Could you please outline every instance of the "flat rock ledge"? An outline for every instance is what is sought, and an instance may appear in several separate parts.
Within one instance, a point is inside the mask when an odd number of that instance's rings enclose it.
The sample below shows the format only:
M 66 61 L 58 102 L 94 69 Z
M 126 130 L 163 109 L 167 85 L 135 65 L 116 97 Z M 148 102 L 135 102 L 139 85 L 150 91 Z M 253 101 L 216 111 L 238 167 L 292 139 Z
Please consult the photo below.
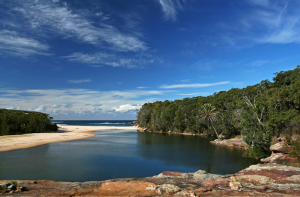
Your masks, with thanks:
M 134 178 L 116 179 L 104 181 L 80 182 L 62 182 L 47 180 L 27 181 L 29 180 L 17 181 L 1 181 L 2 185 L 5 185 L 5 182 L 15 182 L 18 186 L 27 189 L 20 191 L 0 192 L 0 196 L 192 196 L 281 196 L 300 196 L 300 168 L 277 164 L 260 164 L 253 165 L 237 173 L 228 175 L 209 174 L 202 170 L 192 173 L 170 172 L 164 172 L 156 176 L 143 178 Z
M 224 139 L 218 140 L 220 139 L 214 139 L 216 140 L 209 142 L 215 145 L 224 146 L 235 148 L 245 149 L 249 149 L 249 145 L 248 145 L 243 141 L 243 137 L 241 136 L 231 139 Z

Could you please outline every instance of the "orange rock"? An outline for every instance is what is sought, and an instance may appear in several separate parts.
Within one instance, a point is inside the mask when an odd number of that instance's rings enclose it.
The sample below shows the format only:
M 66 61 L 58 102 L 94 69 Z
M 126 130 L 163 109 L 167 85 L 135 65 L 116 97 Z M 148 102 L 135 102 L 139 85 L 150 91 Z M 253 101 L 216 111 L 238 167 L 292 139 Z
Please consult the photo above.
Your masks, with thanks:
M 142 182 L 128 181 L 130 182 L 125 181 L 123 182 L 104 182 L 101 186 L 100 188 L 94 190 L 93 194 L 95 195 L 102 196 L 151 196 L 156 195 L 156 191 L 146 190 L 147 186 L 151 185 L 155 185 L 155 184 L 148 182 Z

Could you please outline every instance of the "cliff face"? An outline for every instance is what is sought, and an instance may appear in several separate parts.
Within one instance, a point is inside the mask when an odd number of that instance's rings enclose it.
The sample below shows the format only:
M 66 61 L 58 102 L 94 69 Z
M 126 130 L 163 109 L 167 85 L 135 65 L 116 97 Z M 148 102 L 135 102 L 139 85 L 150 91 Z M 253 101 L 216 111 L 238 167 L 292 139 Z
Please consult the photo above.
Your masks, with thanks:
M 18 185 L 24 187 L 23 191 L 13 192 L 8 195 L 17 196 L 104 196 L 175 196 L 234 196 L 255 195 L 264 196 L 285 195 L 300 195 L 300 168 L 276 164 L 257 164 L 249 167 L 237 173 L 229 175 L 222 175 L 210 174 L 200 170 L 194 173 L 165 172 L 153 177 L 139 178 L 119 179 L 95 182 L 62 182 L 42 180 L 40 181 L 16 181 Z

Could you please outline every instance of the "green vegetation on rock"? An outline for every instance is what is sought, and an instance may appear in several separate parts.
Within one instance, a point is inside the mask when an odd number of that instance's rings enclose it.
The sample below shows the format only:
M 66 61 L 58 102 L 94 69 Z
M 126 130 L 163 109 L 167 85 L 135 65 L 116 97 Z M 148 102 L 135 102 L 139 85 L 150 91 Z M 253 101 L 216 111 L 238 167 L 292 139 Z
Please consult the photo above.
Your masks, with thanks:
M 44 132 L 55 131 L 58 129 L 56 124 L 51 124 L 52 117 L 49 117 L 49 115 L 44 113 L 37 112 L 23 111 L 16 110 L 0 109 L 0 136 L 3 135 L 13 135 L 29 133 L 40 133 Z
M 264 80 L 257 84 L 241 89 L 233 88 L 228 91 L 222 91 L 206 97 L 201 96 L 179 100 L 169 101 L 159 101 L 152 103 L 145 103 L 137 114 L 137 124 L 141 127 L 146 128 L 151 131 L 157 131 L 179 133 L 210 134 L 217 136 L 222 134 L 226 138 L 231 138 L 242 134 L 246 143 L 252 147 L 250 154 L 255 157 L 263 157 L 270 154 L 270 145 L 274 137 L 278 137 L 281 135 L 297 135 L 300 131 L 300 65 L 293 70 L 283 71 L 274 74 L 273 82 Z M 208 104 L 218 112 L 213 121 L 201 121 L 205 119 L 202 107 Z M 293 150 L 298 154 L 298 143 L 295 139 L 295 146 Z

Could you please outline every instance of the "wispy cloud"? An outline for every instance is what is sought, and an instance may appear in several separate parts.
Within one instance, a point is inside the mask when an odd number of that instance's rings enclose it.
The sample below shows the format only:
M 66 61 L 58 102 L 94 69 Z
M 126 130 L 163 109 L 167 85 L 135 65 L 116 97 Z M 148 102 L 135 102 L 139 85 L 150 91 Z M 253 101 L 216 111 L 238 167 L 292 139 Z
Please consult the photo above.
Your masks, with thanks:
M 150 87 L 145 87 L 141 86 L 136 88 L 141 89 L 145 89 Z
M 204 84 L 200 83 L 190 84 L 182 84 L 168 85 L 164 85 L 160 86 L 160 88 L 167 89 L 184 88 L 200 88 L 213 86 L 222 85 L 229 84 L 230 82 L 231 81 L 227 81 L 223 82 L 211 83 Z
M 256 5 L 263 6 L 265 7 L 269 5 L 269 0 L 247 0 L 248 2 L 248 3 Z
M 99 15 L 99 21 L 97 24 L 92 22 L 84 11 L 78 10 L 71 10 L 66 3 L 64 4 L 59 2 L 44 0 L 38 1 L 10 1 L 10 12 L 14 12 L 19 14 L 25 18 L 19 25 L 25 27 L 22 23 L 28 23 L 33 31 L 30 32 L 37 31 L 47 35 L 58 35 L 62 36 L 66 39 L 76 39 L 78 41 L 112 49 L 118 51 L 144 51 L 148 49 L 145 43 L 140 39 L 141 37 L 136 34 L 121 32 L 122 31 L 110 23 L 108 16 Z M 13 22 L 6 21 L 6 23 L 14 23 Z
M 73 80 L 69 80 L 66 82 L 74 84 L 85 83 L 92 82 L 92 80 L 88 78 L 86 79 Z
M 158 0 L 162 8 L 162 12 L 163 10 L 165 20 L 170 20 L 174 22 L 177 20 L 177 16 L 178 10 L 180 10 L 182 9 L 182 5 L 184 2 L 180 0 Z
M 255 66 L 256 67 L 261 66 L 270 62 L 269 60 L 257 60 L 255 61 L 250 64 L 251 66 Z
M 87 64 L 94 66 L 102 66 L 123 67 L 131 68 L 138 67 L 142 67 L 147 65 L 156 63 L 157 64 L 161 63 L 164 61 L 162 59 L 149 53 L 147 54 L 141 53 L 130 56 L 123 57 L 122 55 L 117 55 L 110 53 L 111 54 L 106 53 L 102 53 L 86 54 L 79 52 L 64 57 L 71 61 Z
M 49 49 L 48 45 L 44 44 L 41 43 L 34 39 L 19 35 L 18 33 L 14 31 L 13 31 L 4 30 L 0 31 L 0 47 L 3 51 L 4 52 L 20 56 L 41 55 L 49 55 L 51 54 L 45 52 Z
M 247 27 L 252 31 L 258 30 L 258 28 L 263 28 L 264 30 L 255 40 L 261 43 L 273 43 L 277 44 L 296 43 L 300 43 L 300 34 L 299 36 L 300 28 L 300 13 L 298 12 L 298 8 L 300 5 L 299 1 L 291 1 L 294 3 L 290 3 L 290 1 L 282 0 L 284 1 L 249 1 L 250 4 L 256 3 L 254 4 L 262 7 L 257 7 L 246 20 L 244 21 Z

